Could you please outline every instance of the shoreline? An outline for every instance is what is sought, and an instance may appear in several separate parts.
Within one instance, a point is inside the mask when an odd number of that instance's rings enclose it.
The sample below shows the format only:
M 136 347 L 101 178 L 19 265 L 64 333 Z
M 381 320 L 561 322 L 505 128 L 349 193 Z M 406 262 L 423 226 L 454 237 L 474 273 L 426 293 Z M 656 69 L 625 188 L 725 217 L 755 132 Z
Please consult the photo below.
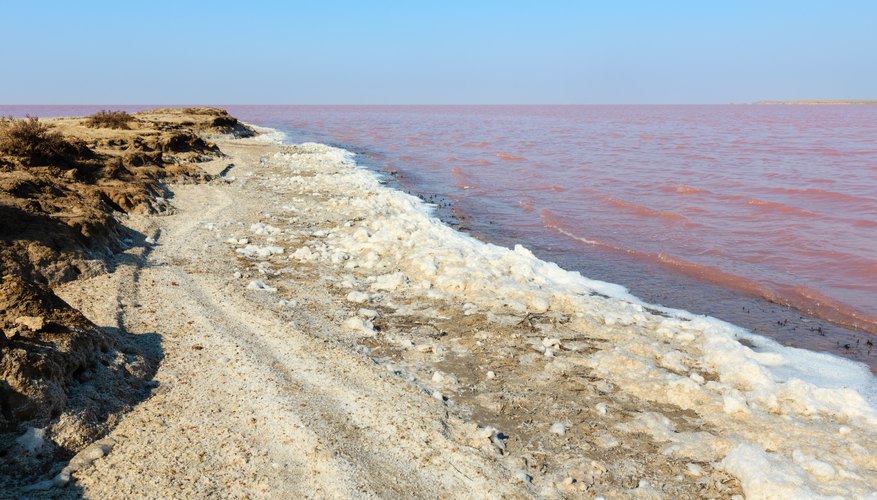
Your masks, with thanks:
M 564 255 L 551 249 L 533 247 L 534 252 L 552 262 L 561 262 L 587 276 L 603 274 L 609 276 L 598 279 L 612 283 L 618 282 L 611 274 L 611 266 L 635 266 L 642 271 L 659 277 L 654 279 L 660 286 L 643 287 L 636 283 L 623 283 L 633 294 L 653 297 L 649 302 L 718 318 L 774 340 L 784 345 L 824 353 L 867 364 L 877 376 L 877 356 L 872 355 L 869 342 L 874 342 L 873 323 L 862 324 L 858 315 L 842 316 L 840 320 L 834 321 L 831 314 L 823 315 L 783 302 L 774 294 L 776 301 L 765 295 L 707 280 L 678 270 L 676 266 L 639 260 L 629 252 L 595 248 L 589 249 L 607 263 L 596 266 L 587 258 Z M 492 223 L 473 216 L 464 215 L 459 219 L 460 203 L 440 193 L 428 192 L 418 187 L 413 175 L 396 169 L 390 170 L 371 160 L 365 163 L 366 168 L 380 176 L 389 186 L 419 198 L 425 203 L 435 205 L 437 217 L 450 226 L 482 241 L 510 248 L 521 241 L 519 237 L 498 232 Z M 675 290 L 696 288 L 704 292 L 704 296 L 678 293 L 667 295 L 668 289 Z M 344 149 L 344 144 L 329 144 Z M 376 153 L 366 152 L 366 156 L 371 157 Z M 580 239 L 569 236 L 574 242 Z
M 582 495 L 616 497 L 642 495 L 730 497 L 735 494 L 868 494 L 877 488 L 873 458 L 877 445 L 874 377 L 863 367 L 833 356 L 790 349 L 717 320 L 642 303 L 617 286 L 589 280 L 538 259 L 523 247 L 511 250 L 483 243 L 434 219 L 424 202 L 380 184 L 373 173 L 355 165 L 352 154 L 323 145 L 275 145 L 263 139 L 216 139 L 227 160 L 207 167 L 224 174 L 208 184 L 171 185 L 175 215 L 130 218 L 129 225 L 151 238 L 141 266 L 119 266 L 113 273 L 67 283 L 58 293 L 103 328 L 120 328 L 135 339 L 157 335 L 163 352 L 153 395 L 119 418 L 108 438 L 114 445 L 72 475 L 77 482 L 64 491 L 102 498 L 127 493 L 152 495 L 259 494 L 414 496 L 477 494 L 484 497 Z

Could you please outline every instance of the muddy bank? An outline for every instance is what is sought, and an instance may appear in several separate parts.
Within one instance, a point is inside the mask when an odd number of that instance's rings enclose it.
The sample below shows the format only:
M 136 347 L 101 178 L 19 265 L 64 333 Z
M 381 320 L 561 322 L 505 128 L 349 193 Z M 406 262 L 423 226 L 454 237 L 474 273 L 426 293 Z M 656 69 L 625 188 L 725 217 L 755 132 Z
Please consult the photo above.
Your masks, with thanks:
M 254 132 L 220 109 L 160 109 L 135 114 L 119 113 L 104 121 L 85 118 L 29 119 L 4 119 L 0 127 L 0 356 L 0 471 L 7 479 L 33 476 L 58 456 L 70 456 L 111 427 L 113 416 L 146 396 L 161 353 L 152 344 L 127 338 L 124 331 L 100 328 L 55 294 L 54 286 L 111 271 L 120 263 L 112 256 L 135 246 L 146 252 L 152 239 L 122 225 L 131 214 L 171 212 L 165 182 L 206 182 L 212 178 L 201 168 L 207 162 L 221 162 L 225 156 L 208 137 L 218 135 L 251 136 Z M 136 258 L 124 265 L 139 265 Z

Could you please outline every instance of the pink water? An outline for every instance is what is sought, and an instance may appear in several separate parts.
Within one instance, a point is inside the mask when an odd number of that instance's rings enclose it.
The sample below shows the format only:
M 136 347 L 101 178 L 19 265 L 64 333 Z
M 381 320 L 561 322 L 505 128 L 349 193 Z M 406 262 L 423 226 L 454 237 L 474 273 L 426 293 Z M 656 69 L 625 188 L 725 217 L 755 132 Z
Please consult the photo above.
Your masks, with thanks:
M 385 154 L 390 169 L 415 172 L 418 182 L 429 190 L 467 199 L 473 215 L 544 240 L 573 239 L 583 245 L 600 246 L 798 308 L 815 315 L 877 334 L 877 106 L 506 106 L 498 107 L 296 107 L 263 109 L 236 113 L 280 126 L 295 136 L 370 147 Z
M 360 157 L 377 168 L 401 175 L 406 186 L 420 193 L 434 193 L 453 201 L 457 217 L 476 221 L 474 231 L 488 239 L 502 240 L 501 234 L 559 256 L 603 256 L 620 264 L 596 277 L 632 286 L 653 268 L 788 306 L 814 317 L 877 334 L 877 106 L 727 106 L 228 106 L 231 113 L 245 120 L 285 130 L 293 141 L 310 140 L 344 145 L 364 154 Z M 586 259 L 567 259 L 588 275 Z M 63 113 L 41 110 L 42 114 L 77 114 L 84 111 L 72 108 Z M 635 260 L 643 265 L 631 268 L 623 263 Z

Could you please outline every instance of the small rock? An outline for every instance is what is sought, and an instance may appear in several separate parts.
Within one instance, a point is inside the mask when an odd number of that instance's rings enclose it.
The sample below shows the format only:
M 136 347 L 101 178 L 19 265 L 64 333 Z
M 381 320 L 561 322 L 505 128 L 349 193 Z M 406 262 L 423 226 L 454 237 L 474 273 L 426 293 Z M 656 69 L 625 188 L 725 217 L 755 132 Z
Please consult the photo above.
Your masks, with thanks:
M 495 372 L 493 371 L 487 371 L 486 375 L 488 379 L 494 379 L 496 376 Z
M 557 423 L 552 424 L 549 430 L 551 433 L 559 435 L 564 435 L 566 431 L 566 428 L 564 424 L 560 422 L 555 422 Z

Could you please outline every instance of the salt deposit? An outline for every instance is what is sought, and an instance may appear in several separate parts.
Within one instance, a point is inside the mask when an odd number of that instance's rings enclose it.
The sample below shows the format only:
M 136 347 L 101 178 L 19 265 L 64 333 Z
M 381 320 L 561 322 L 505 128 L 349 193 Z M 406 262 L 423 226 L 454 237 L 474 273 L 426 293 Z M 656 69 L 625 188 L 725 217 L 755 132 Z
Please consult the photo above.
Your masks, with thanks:
M 21 449 L 28 453 L 35 453 L 44 445 L 45 439 L 45 433 L 47 431 L 43 428 L 28 427 L 24 434 L 23 434 L 16 439 L 16 442 Z
M 277 292 L 277 288 L 272 287 L 267 285 L 263 280 L 253 280 L 248 283 L 247 289 L 267 292 L 272 293 Z
M 237 248 L 236 253 L 244 257 L 252 259 L 266 259 L 274 255 L 283 254 L 285 250 L 281 247 L 277 246 L 260 246 L 252 244 L 248 244 L 243 248 Z
M 487 244 L 454 230 L 432 217 L 429 207 L 416 198 L 383 186 L 373 174 L 356 166 L 351 153 L 324 145 L 304 144 L 275 155 L 273 161 L 288 165 L 292 175 L 285 181 L 292 188 L 306 183 L 310 191 L 334 194 L 328 203 L 337 210 L 361 215 L 360 219 L 340 224 L 326 232 L 320 252 L 308 252 L 307 258 L 337 265 L 343 260 L 344 269 L 371 275 L 370 290 L 433 298 L 452 298 L 465 305 L 464 311 L 485 310 L 496 317 L 554 313 L 569 318 L 572 329 L 615 346 L 580 356 L 580 362 L 617 387 L 645 400 L 675 405 L 695 412 L 714 429 L 699 452 L 719 457 L 721 467 L 739 478 L 749 496 L 762 497 L 776 490 L 807 496 L 830 495 L 852 496 L 875 493 L 877 483 L 870 472 L 877 467 L 877 386 L 867 367 L 829 355 L 789 348 L 719 320 L 641 302 L 620 286 L 589 279 L 539 259 L 521 245 L 509 249 Z M 695 450 L 685 433 L 669 432 L 656 420 L 640 429 L 668 443 L 668 453 L 682 456 Z M 541 342 L 544 355 L 554 357 L 563 344 L 560 339 L 545 337 Z M 856 431 L 857 443 L 852 447 L 839 431 L 840 425 Z M 366 302 L 368 295 L 352 291 L 347 297 L 350 302 Z M 362 319 L 352 318 L 344 326 L 358 326 Z M 608 407 L 601 403 L 594 408 L 606 415 Z M 607 435 L 606 445 L 617 446 L 617 440 Z M 293 173 L 308 170 L 309 175 L 301 178 Z M 647 482 L 638 488 L 647 494 Z M 795 491 L 782 489 L 794 483 Z

